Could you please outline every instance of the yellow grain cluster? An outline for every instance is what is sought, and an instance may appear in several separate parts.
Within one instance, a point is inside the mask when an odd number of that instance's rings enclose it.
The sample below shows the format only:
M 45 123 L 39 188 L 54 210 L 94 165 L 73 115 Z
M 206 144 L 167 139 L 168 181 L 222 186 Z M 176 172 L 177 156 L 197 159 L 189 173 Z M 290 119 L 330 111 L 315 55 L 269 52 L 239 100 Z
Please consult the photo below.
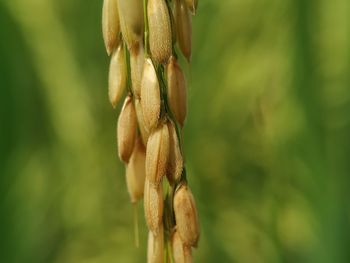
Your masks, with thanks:
M 178 60 L 177 49 L 181 52 L 183 57 L 190 63 L 192 52 L 192 17 L 196 12 L 198 0 L 104 0 L 102 11 L 102 32 L 107 54 L 111 55 L 108 90 L 109 101 L 115 109 L 125 92 L 125 99 L 118 119 L 117 128 L 118 156 L 126 165 L 126 182 L 131 201 L 133 204 L 143 198 L 146 223 L 149 229 L 147 262 L 152 263 L 164 262 L 187 263 L 192 262 L 192 248 L 197 246 L 200 234 L 198 216 L 194 198 L 188 185 L 181 136 L 187 113 L 187 82 Z

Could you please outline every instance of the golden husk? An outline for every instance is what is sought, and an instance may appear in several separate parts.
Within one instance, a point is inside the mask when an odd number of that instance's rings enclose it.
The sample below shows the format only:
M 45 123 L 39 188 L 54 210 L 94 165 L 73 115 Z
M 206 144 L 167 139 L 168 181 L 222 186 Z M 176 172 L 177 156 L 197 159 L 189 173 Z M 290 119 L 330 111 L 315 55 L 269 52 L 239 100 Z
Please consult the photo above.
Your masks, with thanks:
M 175 2 L 175 16 L 178 41 L 179 46 L 183 54 L 186 58 L 189 63 L 191 61 L 192 47 L 192 19 L 188 9 L 184 1 L 185 0 L 178 0 L 176 1 Z
M 149 34 L 149 39 L 150 51 L 153 59 L 158 63 L 166 63 L 171 55 L 172 49 L 172 35 L 170 18 L 168 8 L 165 0 L 148 0 L 147 10 L 148 14 Z
M 126 178 L 127 186 L 130 197 L 132 204 L 143 198 L 144 189 L 145 173 L 145 157 L 146 155 L 145 148 L 141 140 L 141 138 L 137 138 L 134 147 L 132 154 L 130 158 L 129 162 L 126 167 Z
M 174 198 L 174 210 L 176 222 L 177 230 L 179 234 L 184 245 L 189 246 L 197 246 L 200 234 L 199 223 L 197 211 L 193 195 L 187 185 L 183 185 L 178 189 L 176 190 Z
M 167 68 L 167 72 L 168 94 L 168 100 L 171 110 L 175 117 L 178 122 L 183 128 L 187 113 L 187 92 L 186 81 L 183 73 L 180 67 L 177 62 L 175 57 L 172 56 L 169 61 Z
M 148 239 L 147 258 L 147 263 L 163 263 L 164 261 L 164 233 L 163 226 L 161 226 L 160 229 L 160 233 L 156 236 L 150 231 L 149 231 L 148 235 Z
M 108 93 L 110 102 L 114 108 L 115 108 L 121 97 L 125 89 L 127 80 L 127 69 L 126 65 L 125 60 L 124 50 L 122 45 L 120 45 L 113 53 L 111 59 L 109 69 L 109 70 Z
M 145 181 L 144 196 L 144 209 L 146 222 L 148 227 L 152 232 L 154 236 L 158 236 L 160 233 L 160 229 L 162 225 L 163 209 L 163 188 L 161 184 L 157 186 L 152 184 L 146 177 Z
M 108 55 L 110 55 L 117 46 L 119 43 L 119 38 L 120 28 L 118 10 L 117 4 L 117 0 L 104 0 L 103 4 L 102 13 L 102 30 L 105 47 Z
M 136 45 L 140 44 L 142 41 L 144 25 L 143 8 L 143 0 L 118 0 L 118 5 L 120 24 L 122 34 L 124 40 L 127 44 L 129 51 Z
M 172 242 L 172 251 L 173 253 L 174 263 L 191 263 L 193 262 L 192 255 L 191 247 L 185 246 L 183 244 L 179 234 L 177 231 L 175 231 L 172 237 L 171 244 Z
M 130 55 L 130 61 L 131 77 L 133 93 L 136 98 L 140 98 L 141 94 L 141 84 L 144 65 L 144 60 L 145 62 L 144 55 L 144 48 L 142 43 L 139 43 L 141 44 L 136 46 L 131 50 Z
M 136 112 L 132 100 L 131 96 L 126 97 L 126 98 L 118 120 L 117 130 L 118 150 L 119 154 L 119 158 L 126 163 L 128 163 L 133 150 L 136 137 L 137 133 L 137 123 Z
M 168 127 L 166 123 L 162 123 L 155 129 L 154 129 L 149 138 L 147 143 L 146 156 L 146 178 L 153 184 L 158 186 L 161 182 L 163 177 L 166 173 L 166 170 L 169 158 L 169 150 L 170 146 L 169 133 Z
M 143 73 L 141 85 L 141 104 L 144 117 L 145 124 L 146 130 L 150 131 L 156 126 L 159 118 L 160 112 L 161 101 L 160 96 L 160 88 L 156 72 L 151 59 L 147 58 L 145 61 L 143 69 Z
M 146 130 L 145 125 L 143 113 L 140 99 L 137 99 L 136 97 L 134 104 L 135 102 L 136 116 L 137 114 L 138 124 L 139 129 L 143 144 L 145 147 L 147 144 L 147 143 L 149 136 L 149 132 Z
M 180 179 L 182 174 L 183 168 L 184 163 L 179 144 L 179 140 L 176 131 L 174 123 L 171 121 L 168 122 L 169 138 L 170 145 L 169 152 L 169 157 L 166 174 L 169 181 L 172 184 Z

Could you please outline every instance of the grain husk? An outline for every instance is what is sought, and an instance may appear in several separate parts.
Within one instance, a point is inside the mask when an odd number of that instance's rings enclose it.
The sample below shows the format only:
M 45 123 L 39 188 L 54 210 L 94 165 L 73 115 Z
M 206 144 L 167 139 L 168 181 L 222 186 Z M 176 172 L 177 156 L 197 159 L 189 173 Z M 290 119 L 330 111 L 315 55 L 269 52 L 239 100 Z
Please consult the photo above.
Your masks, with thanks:
M 149 34 L 149 39 L 150 51 L 153 59 L 158 63 L 166 63 L 171 55 L 172 49 L 172 37 L 171 24 L 170 17 L 167 5 L 165 0 L 148 0 L 147 10 L 148 14 Z
M 186 58 L 189 63 L 191 61 L 192 49 L 192 19 L 188 9 L 184 1 L 185 0 L 178 0 L 176 1 L 175 2 L 175 16 L 177 33 L 179 46 L 183 54 Z
M 139 45 L 142 41 L 144 27 L 143 6 L 143 0 L 118 0 L 118 7 L 120 23 L 120 26 L 123 38 L 126 43 L 129 50 L 132 50 L 134 46 Z
M 163 226 L 161 226 L 159 235 L 155 236 L 154 235 L 151 231 L 149 231 L 148 235 L 148 239 L 147 258 L 147 262 L 150 263 L 163 263 L 164 261 L 164 233 Z
M 118 119 L 117 131 L 117 135 L 118 147 L 119 158 L 126 163 L 128 163 L 133 150 L 136 137 L 137 133 L 137 122 L 136 113 L 133 102 L 131 96 L 127 96 L 125 100 L 124 104 Z
M 156 185 L 160 184 L 166 172 L 169 156 L 170 143 L 169 140 L 169 132 L 168 127 L 166 123 L 162 123 L 155 129 L 154 129 L 149 138 L 147 143 L 146 156 L 146 177 L 152 184 Z
M 120 27 L 118 9 L 117 4 L 117 0 L 104 0 L 103 4 L 102 13 L 102 26 L 103 38 L 106 50 L 108 55 L 110 55 L 115 48 L 116 48 L 119 43 L 119 39 Z
M 110 63 L 109 70 L 108 90 L 109 100 L 113 107 L 115 108 L 121 98 L 126 86 L 127 78 L 127 67 L 125 62 L 125 58 L 123 46 L 119 44 L 119 47 L 113 52 Z
M 154 236 L 158 236 L 160 233 L 162 225 L 163 209 L 164 204 L 163 203 L 163 189 L 162 185 L 157 185 L 152 184 L 146 177 L 145 181 L 144 196 L 144 209 L 146 222 L 148 227 L 152 232 Z
M 160 96 L 160 88 L 156 72 L 153 64 L 150 58 L 145 60 L 143 69 L 143 73 L 141 85 L 141 104 L 144 117 L 145 124 L 146 130 L 150 131 L 157 125 L 160 114 L 161 101 Z
M 176 222 L 176 228 L 179 234 L 184 245 L 188 246 L 192 246 L 196 247 L 199 239 L 200 233 L 198 217 L 196 206 L 192 193 L 187 185 L 182 185 L 175 191 L 174 202 L 174 210 Z
M 174 56 L 172 56 L 169 61 L 167 68 L 168 100 L 171 110 L 175 117 L 178 123 L 183 127 L 184 125 L 187 114 L 187 92 L 186 81 L 183 73 L 181 69 Z
M 172 248 L 174 263 L 191 263 L 193 262 L 192 255 L 191 247 L 186 246 L 183 244 L 179 234 L 177 231 L 175 231 L 172 237 L 171 244 L 172 244 Z
M 143 198 L 144 191 L 145 171 L 145 159 L 146 153 L 145 148 L 140 137 L 139 136 L 136 140 L 133 151 L 130 158 L 129 162 L 126 166 L 126 178 L 127 186 L 130 197 L 132 203 L 136 203 L 139 200 Z

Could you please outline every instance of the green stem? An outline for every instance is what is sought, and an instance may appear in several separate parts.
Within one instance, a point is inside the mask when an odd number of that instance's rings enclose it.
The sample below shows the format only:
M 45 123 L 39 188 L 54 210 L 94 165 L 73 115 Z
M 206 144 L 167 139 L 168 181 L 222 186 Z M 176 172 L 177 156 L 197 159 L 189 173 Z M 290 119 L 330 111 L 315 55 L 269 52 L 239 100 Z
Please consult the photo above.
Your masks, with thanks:
M 148 0 L 143 0 L 143 4 L 144 20 L 144 39 L 145 53 L 145 57 L 148 57 L 149 55 L 149 34 L 148 19 L 148 15 L 147 8 Z
M 134 219 L 134 229 L 135 241 L 135 245 L 137 249 L 139 246 L 139 235 L 138 218 L 137 207 L 137 203 L 133 203 Z

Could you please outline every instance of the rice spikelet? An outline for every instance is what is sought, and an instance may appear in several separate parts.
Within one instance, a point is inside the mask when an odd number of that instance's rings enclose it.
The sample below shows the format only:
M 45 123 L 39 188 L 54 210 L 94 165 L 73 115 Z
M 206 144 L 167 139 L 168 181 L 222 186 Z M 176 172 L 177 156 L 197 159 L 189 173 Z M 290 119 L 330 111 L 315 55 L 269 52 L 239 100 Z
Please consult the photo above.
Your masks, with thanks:
M 119 43 L 119 38 L 120 28 L 118 11 L 117 4 L 117 0 L 104 0 L 103 4 L 102 13 L 102 26 L 103 38 L 106 50 L 108 55 L 110 55 L 115 48 L 116 48 Z
M 130 197 L 132 203 L 136 203 L 139 200 L 143 198 L 144 191 L 145 171 L 145 148 L 141 140 L 141 138 L 137 138 L 134 147 L 133 151 L 128 164 L 126 166 L 126 178 L 127 186 Z
M 122 45 L 120 45 L 113 53 L 111 58 L 109 70 L 108 93 L 110 102 L 114 108 L 115 108 L 119 101 L 125 89 L 127 80 L 127 69 L 126 65 L 125 60 L 124 50 Z
M 162 185 L 153 185 L 146 177 L 145 181 L 144 196 L 144 209 L 146 222 L 148 227 L 152 232 L 154 236 L 159 236 L 162 224 L 163 212 L 163 190 Z
M 167 67 L 167 72 L 168 94 L 168 101 L 171 109 L 178 123 L 182 126 L 183 128 L 187 113 L 187 90 L 185 78 L 183 73 L 180 67 L 177 62 L 175 57 L 172 56 Z
M 172 249 L 174 261 L 174 263 L 191 263 L 193 262 L 192 257 L 192 252 L 190 247 L 186 246 L 184 246 L 180 237 L 180 236 L 177 231 L 175 231 L 172 237 Z
M 120 23 L 120 26 L 124 41 L 126 42 L 129 50 L 130 50 L 136 45 L 140 44 L 142 41 L 144 26 L 143 8 L 143 4 L 142 0 L 118 0 L 118 7 Z
M 117 130 L 118 150 L 119 155 L 120 159 L 126 163 L 128 163 L 133 150 L 136 137 L 137 133 L 137 121 L 135 109 L 131 97 L 127 96 L 126 98 L 118 120 Z
M 166 63 L 171 55 L 172 47 L 172 38 L 171 25 L 169 13 L 167 5 L 165 0 L 148 0 L 147 10 L 148 14 L 149 32 L 149 42 L 151 54 L 153 59 L 158 63 Z
M 146 176 L 150 183 L 155 185 L 159 185 L 162 181 L 164 174 L 165 176 L 169 157 L 169 147 L 170 149 L 169 140 L 169 132 L 167 124 L 164 123 L 159 125 L 156 129 L 154 129 L 149 138 L 147 143 L 146 154 Z
M 170 145 L 169 152 L 169 157 L 166 174 L 169 181 L 172 184 L 180 179 L 182 174 L 184 162 L 183 163 L 183 158 L 181 152 L 179 142 L 174 123 L 171 121 L 168 122 L 169 138 Z
M 153 234 L 151 231 L 149 231 L 148 238 L 147 259 L 147 263 L 163 263 L 164 257 L 164 233 L 163 226 L 161 226 L 159 235 L 155 236 Z
M 192 49 L 192 19 L 188 9 L 184 1 L 185 0 L 178 0 L 176 1 L 175 2 L 175 16 L 177 33 L 179 46 L 183 54 L 186 58 L 189 63 L 191 61 Z
M 141 104 L 144 117 L 145 125 L 148 131 L 152 131 L 150 130 L 157 125 L 160 113 L 161 102 L 160 95 L 160 88 L 157 75 L 151 59 L 149 58 L 145 60 L 141 85 Z
M 184 245 L 188 246 L 192 246 L 196 247 L 198 242 L 200 233 L 198 217 L 197 211 L 193 195 L 187 185 L 182 185 L 176 190 L 174 198 L 174 210 L 177 230 L 179 234 Z

